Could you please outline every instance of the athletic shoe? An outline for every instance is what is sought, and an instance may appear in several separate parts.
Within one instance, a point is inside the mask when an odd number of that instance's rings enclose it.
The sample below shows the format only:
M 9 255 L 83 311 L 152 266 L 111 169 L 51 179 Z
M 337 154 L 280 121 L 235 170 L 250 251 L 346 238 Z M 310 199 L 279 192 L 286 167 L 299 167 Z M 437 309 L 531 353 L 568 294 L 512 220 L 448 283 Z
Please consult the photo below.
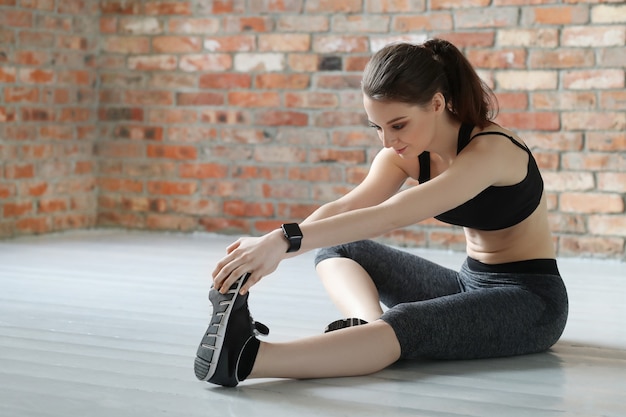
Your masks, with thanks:
M 251 371 L 259 348 L 260 343 L 255 336 L 269 334 L 269 329 L 261 323 L 256 323 L 250 315 L 247 302 L 248 294 L 242 296 L 238 293 L 250 274 L 244 274 L 231 287 L 226 294 L 222 294 L 212 287 L 209 293 L 209 299 L 213 306 L 212 318 L 198 348 L 194 366 L 195 375 L 200 380 L 224 386 L 233 387 L 246 378 Z
M 325 328 L 324 333 L 328 333 L 329 332 L 346 328 L 361 325 L 369 323 L 364 320 L 356 318 L 349 318 L 347 319 L 343 319 L 337 320 L 331 323 Z

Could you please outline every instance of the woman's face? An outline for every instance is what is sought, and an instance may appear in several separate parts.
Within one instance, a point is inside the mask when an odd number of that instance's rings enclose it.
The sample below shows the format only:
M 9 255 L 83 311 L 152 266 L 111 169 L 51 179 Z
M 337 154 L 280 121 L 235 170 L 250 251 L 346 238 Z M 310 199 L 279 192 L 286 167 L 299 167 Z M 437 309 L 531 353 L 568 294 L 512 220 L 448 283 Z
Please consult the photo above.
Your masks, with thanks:
M 365 110 L 368 116 L 370 126 L 375 128 L 382 143 L 385 148 L 393 148 L 398 155 L 404 158 L 415 158 L 424 151 L 431 142 L 435 134 L 435 117 L 436 113 L 433 106 L 419 106 L 401 102 L 387 101 L 376 101 L 365 95 L 363 99 Z

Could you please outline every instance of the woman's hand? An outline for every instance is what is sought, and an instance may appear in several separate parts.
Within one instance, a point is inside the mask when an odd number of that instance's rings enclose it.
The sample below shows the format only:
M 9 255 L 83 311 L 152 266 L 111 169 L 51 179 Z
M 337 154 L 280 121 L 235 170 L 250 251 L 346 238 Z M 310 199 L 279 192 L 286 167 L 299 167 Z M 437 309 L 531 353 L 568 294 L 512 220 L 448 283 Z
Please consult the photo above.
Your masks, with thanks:
M 288 243 L 284 237 L 281 230 L 277 230 L 260 237 L 247 237 L 239 239 L 227 248 L 227 255 L 218 262 L 212 274 L 214 287 L 222 293 L 226 293 L 231 286 L 245 273 L 251 274 L 239 293 L 244 294 L 263 277 L 273 272 L 286 254 Z

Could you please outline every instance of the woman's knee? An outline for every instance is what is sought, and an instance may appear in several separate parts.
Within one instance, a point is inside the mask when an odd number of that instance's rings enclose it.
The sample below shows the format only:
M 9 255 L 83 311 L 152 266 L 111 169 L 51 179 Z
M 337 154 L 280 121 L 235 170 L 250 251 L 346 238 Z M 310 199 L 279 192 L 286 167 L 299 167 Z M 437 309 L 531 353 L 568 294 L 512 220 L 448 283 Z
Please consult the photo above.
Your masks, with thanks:
M 319 249 L 316 254 L 314 261 L 315 267 L 321 262 L 327 259 L 336 258 L 346 258 L 355 260 L 359 258 L 359 255 L 364 252 L 367 253 L 372 253 L 370 248 L 372 241 L 364 240 L 323 248 Z

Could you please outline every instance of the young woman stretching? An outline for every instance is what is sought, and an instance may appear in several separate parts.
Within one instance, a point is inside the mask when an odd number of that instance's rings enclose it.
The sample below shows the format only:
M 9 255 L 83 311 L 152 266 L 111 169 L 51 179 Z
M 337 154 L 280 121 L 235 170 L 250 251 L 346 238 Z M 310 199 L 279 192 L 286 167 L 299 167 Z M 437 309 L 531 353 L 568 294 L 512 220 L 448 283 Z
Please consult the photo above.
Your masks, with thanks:
M 367 115 L 383 146 L 364 181 L 343 197 L 320 207 L 299 225 L 290 223 L 261 237 L 241 238 L 227 248 L 227 254 L 216 266 L 209 298 L 213 304 L 212 320 L 198 348 L 195 369 L 197 378 L 228 387 L 248 378 L 279 377 L 298 379 L 363 375 L 378 371 L 401 359 L 425 358 L 464 359 L 517 355 L 545 351 L 558 340 L 566 324 L 568 305 L 566 291 L 558 271 L 548 220 L 542 179 L 530 150 L 516 134 L 490 121 L 492 96 L 461 52 L 447 41 L 435 39 L 421 45 L 391 44 L 376 53 L 366 67 L 362 82 L 363 101 Z M 248 290 L 264 276 L 274 271 L 283 258 L 320 247 L 315 266 L 330 296 L 348 319 L 332 323 L 325 334 L 285 343 L 261 343 L 256 336 L 269 330 L 250 318 L 247 302 Z M 456 272 L 409 253 L 367 240 L 431 217 L 464 227 L 468 257 Z M 400 190 L 407 177 L 419 180 L 419 185 Z M 384 314 L 380 302 L 388 307 Z

